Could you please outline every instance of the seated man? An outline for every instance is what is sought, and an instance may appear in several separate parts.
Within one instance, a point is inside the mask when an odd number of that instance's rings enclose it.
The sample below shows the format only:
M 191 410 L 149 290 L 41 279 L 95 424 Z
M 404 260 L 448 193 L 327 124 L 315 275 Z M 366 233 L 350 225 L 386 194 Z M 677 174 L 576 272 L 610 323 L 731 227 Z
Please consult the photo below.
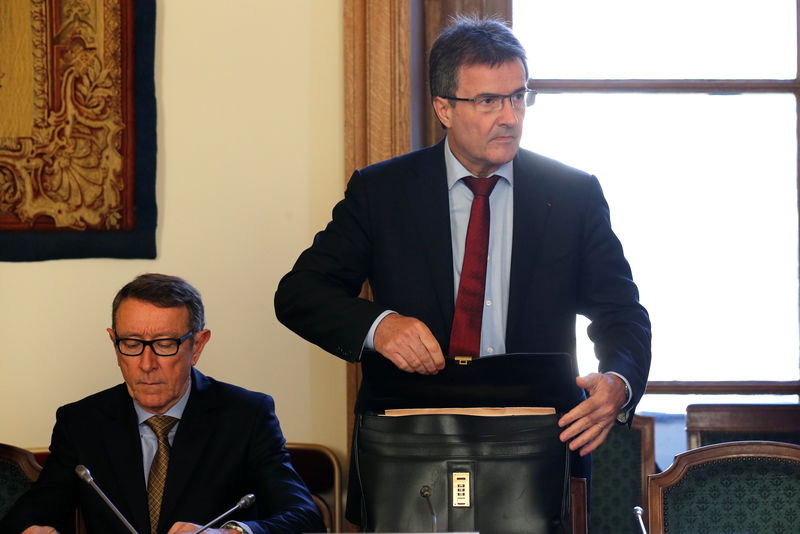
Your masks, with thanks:
M 257 498 L 251 507 L 236 512 L 221 528 L 205 532 L 297 533 L 325 531 L 307 487 L 292 467 L 271 397 L 217 381 L 193 369 L 212 333 L 204 327 L 204 309 L 199 293 L 182 278 L 146 273 L 124 286 L 113 301 L 112 326 L 108 331 L 125 382 L 58 409 L 48 459 L 38 481 L 15 504 L 0 525 L 0 532 L 30 534 L 73 531 L 76 506 L 80 507 L 88 533 L 129 532 L 98 494 L 75 474 L 77 464 L 88 468 L 95 482 L 139 534 L 192 532 L 234 506 L 244 496 L 251 493 Z

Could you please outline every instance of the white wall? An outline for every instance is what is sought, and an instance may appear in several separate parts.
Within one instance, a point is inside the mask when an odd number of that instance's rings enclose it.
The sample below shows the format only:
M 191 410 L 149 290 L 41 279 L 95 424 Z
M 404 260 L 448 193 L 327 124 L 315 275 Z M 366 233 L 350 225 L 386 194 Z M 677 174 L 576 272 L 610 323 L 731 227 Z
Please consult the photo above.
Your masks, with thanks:
M 0 441 L 33 448 L 48 446 L 56 407 L 122 381 L 105 328 L 110 325 L 110 302 L 118 288 L 143 271 L 182 275 L 201 291 L 207 308 L 207 324 L 213 335 L 197 367 L 211 376 L 273 395 L 287 440 L 321 442 L 343 454 L 346 449 L 345 363 L 300 339 L 277 322 L 272 306 L 276 283 L 329 218 L 331 205 L 341 196 L 345 172 L 343 160 L 343 95 L 342 0 L 157 0 L 156 90 L 158 102 L 157 235 L 158 257 L 155 261 L 94 259 L 0 264 Z

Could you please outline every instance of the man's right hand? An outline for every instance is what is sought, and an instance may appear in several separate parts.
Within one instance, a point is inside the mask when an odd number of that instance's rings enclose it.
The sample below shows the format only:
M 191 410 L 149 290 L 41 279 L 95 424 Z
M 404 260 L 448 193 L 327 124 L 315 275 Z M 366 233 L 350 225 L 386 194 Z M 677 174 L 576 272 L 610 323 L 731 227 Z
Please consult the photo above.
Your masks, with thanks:
M 375 349 L 403 371 L 424 374 L 435 374 L 445 366 L 445 360 L 438 342 L 425 324 L 415 318 L 393 313 L 383 318 L 376 328 L 373 341 Z
M 35 525 L 29 527 L 24 530 L 21 534 L 59 534 L 55 528 L 48 526 L 41 526 Z

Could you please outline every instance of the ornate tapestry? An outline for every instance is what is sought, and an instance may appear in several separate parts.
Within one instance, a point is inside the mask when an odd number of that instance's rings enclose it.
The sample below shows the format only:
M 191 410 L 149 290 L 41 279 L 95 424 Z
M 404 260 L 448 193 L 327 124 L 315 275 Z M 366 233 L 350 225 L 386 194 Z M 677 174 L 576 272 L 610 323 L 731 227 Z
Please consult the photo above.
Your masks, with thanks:
M 0 5 L 0 260 L 17 261 L 90 257 L 155 258 L 155 102 L 153 77 L 155 0 L 1 0 Z

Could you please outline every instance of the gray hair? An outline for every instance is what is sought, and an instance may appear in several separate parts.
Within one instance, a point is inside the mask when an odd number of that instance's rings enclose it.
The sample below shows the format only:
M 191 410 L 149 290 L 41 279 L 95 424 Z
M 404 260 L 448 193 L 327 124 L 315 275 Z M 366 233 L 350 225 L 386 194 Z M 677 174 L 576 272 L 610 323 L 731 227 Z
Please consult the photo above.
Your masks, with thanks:
M 189 327 L 194 332 L 198 332 L 204 329 L 204 308 L 200 294 L 196 289 L 183 279 L 178 277 L 155 273 L 147 273 L 139 276 L 121 288 L 115 296 L 112 306 L 112 329 L 116 331 L 116 317 L 118 309 L 122 301 L 127 298 L 132 298 L 144 301 L 159 307 L 166 308 L 185 306 L 189 313 Z
M 459 71 L 462 66 L 481 64 L 494 67 L 515 59 L 521 60 L 525 71 L 525 78 L 529 77 L 525 50 L 506 24 L 497 19 L 463 15 L 454 18 L 450 26 L 444 29 L 433 44 L 429 56 L 429 85 L 432 99 L 438 96 L 454 96 L 458 86 Z

